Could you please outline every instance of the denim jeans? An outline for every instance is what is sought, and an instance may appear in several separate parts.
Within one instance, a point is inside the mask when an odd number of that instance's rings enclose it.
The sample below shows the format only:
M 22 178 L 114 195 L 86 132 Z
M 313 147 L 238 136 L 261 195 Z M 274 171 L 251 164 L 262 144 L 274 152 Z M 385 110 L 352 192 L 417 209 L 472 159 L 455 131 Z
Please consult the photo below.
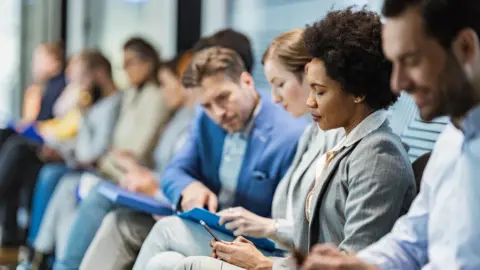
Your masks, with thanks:
M 89 246 L 93 240 L 98 229 L 99 229 L 103 219 L 110 211 L 114 209 L 114 204 L 97 191 L 96 187 L 89 194 L 79 205 L 77 209 L 77 216 L 71 228 L 62 258 L 57 258 L 54 267 L 55 270 L 68 269 L 78 269 Z
M 69 169 L 64 164 L 56 163 L 51 163 L 43 166 L 40 172 L 35 186 L 32 204 L 31 222 L 28 237 L 28 243 L 33 244 L 37 235 L 39 228 L 46 210 L 49 202 L 58 183 L 62 177 Z

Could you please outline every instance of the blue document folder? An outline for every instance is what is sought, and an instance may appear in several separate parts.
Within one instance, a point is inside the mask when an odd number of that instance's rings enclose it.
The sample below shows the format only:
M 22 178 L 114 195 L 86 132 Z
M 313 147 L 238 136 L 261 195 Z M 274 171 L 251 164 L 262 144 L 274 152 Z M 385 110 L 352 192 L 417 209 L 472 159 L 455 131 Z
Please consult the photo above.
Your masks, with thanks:
M 44 139 L 42 137 L 37 131 L 34 125 L 29 125 L 28 127 L 23 130 L 22 135 L 28 139 L 32 140 L 38 143 L 42 144 L 44 143 Z
M 225 226 L 219 226 L 219 222 L 220 216 L 212 213 L 204 209 L 199 208 L 195 208 L 187 212 L 184 212 L 179 214 L 180 217 L 186 219 L 196 222 L 202 220 L 210 227 L 214 229 L 218 230 L 227 234 L 233 235 L 232 231 L 225 228 Z M 276 247 L 275 242 L 265 238 L 260 238 L 262 239 L 257 238 L 245 237 L 247 239 L 251 241 L 254 245 L 267 251 L 275 251 L 279 250 Z
M 32 141 L 42 144 L 44 143 L 44 140 L 40 134 L 38 133 L 34 124 L 30 124 L 24 128 L 21 134 L 23 136 Z M 18 124 L 17 122 L 13 120 L 9 120 L 7 123 L 7 128 L 15 131 Z
M 169 201 L 165 198 L 161 200 L 145 195 L 137 193 L 131 192 L 115 185 L 107 182 L 102 182 L 97 186 L 97 191 L 114 203 L 123 206 L 149 214 L 164 216 L 174 214 L 173 207 Z

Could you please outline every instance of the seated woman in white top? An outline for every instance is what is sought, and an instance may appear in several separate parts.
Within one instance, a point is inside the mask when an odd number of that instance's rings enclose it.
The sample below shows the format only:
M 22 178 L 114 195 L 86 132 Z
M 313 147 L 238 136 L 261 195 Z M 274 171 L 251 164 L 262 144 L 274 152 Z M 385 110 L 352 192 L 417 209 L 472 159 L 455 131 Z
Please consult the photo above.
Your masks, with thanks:
M 325 132 L 319 129 L 314 122 L 307 127 L 298 144 L 294 160 L 290 168 L 276 189 L 272 209 L 272 218 L 261 217 L 243 208 L 230 208 L 218 213 L 221 217 L 220 223 L 227 223 L 226 227 L 232 230 L 236 236 L 242 235 L 260 238 L 270 238 L 276 241 L 279 248 L 293 245 L 294 220 L 298 218 L 296 214 L 300 212 L 303 206 L 302 198 L 306 196 L 314 180 L 315 170 L 315 161 L 338 142 L 344 135 L 344 131 L 340 129 Z M 309 91 L 304 74 L 305 65 L 312 59 L 307 53 L 303 44 L 303 29 L 296 29 L 280 35 L 270 44 L 263 57 L 264 71 L 272 88 L 272 95 L 274 102 L 280 104 L 295 117 L 306 117 L 308 110 L 306 103 Z M 181 260 L 170 252 L 159 254 L 146 262 L 137 262 L 136 266 L 138 270 L 139 265 L 146 265 L 146 269 L 172 269 Z M 192 244 L 192 240 L 187 239 L 190 233 L 183 237 L 175 235 L 176 239 L 187 246 Z M 219 234 L 222 239 L 234 239 L 230 236 Z M 196 237 L 195 242 L 204 241 L 193 232 Z M 188 256 L 187 252 L 182 252 L 181 256 Z M 162 239 L 156 239 L 155 242 L 162 242 Z M 144 258 L 140 255 L 139 260 Z M 142 249 L 147 248 L 145 244 Z M 181 228 L 181 225 L 174 228 Z M 210 250 L 205 250 L 208 254 Z

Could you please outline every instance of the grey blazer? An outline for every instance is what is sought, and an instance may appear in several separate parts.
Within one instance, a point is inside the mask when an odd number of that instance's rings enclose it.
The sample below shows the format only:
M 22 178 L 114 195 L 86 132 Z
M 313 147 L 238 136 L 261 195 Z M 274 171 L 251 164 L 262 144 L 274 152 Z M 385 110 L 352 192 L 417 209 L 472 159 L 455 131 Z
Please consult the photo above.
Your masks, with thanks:
M 321 184 L 316 188 L 312 198 L 313 212 L 310 224 L 305 221 L 305 211 L 302 211 L 302 222 L 298 224 L 299 228 L 297 238 L 299 242 L 298 248 L 304 252 L 308 252 L 315 243 L 331 243 L 348 252 L 358 251 L 375 242 L 391 230 L 395 222 L 399 217 L 407 212 L 416 194 L 414 175 L 407 153 L 399 137 L 393 134 L 387 119 L 378 129 L 365 136 L 354 144 L 341 150 L 330 163 L 327 170 L 323 174 Z
M 321 184 L 316 188 L 312 198 L 313 210 L 311 222 L 307 223 L 304 208 L 301 212 L 296 224 L 295 236 L 298 249 L 307 254 L 316 243 L 331 243 L 348 252 L 358 251 L 375 242 L 391 230 L 395 222 L 399 217 L 407 212 L 416 194 L 416 187 L 412 167 L 404 147 L 399 137 L 393 134 L 387 119 L 378 129 L 370 133 L 352 145 L 344 148 L 336 155 L 322 175 Z M 287 258 L 276 260 L 273 269 L 292 269 Z
M 277 219 L 277 232 L 276 239 L 289 246 L 295 244 L 293 240 L 293 222 L 299 219 L 298 213 L 302 211 L 302 207 L 304 207 L 304 198 L 306 197 L 315 178 L 315 162 L 318 158 L 336 145 L 345 134 L 343 129 L 330 130 L 326 132 L 319 129 L 316 123 L 311 123 L 305 130 L 299 141 L 294 159 L 289 169 L 282 180 L 277 187 L 274 196 L 272 204 L 272 218 Z M 292 197 L 293 220 L 291 221 L 286 220 L 286 205 L 290 197 Z M 306 151 L 313 147 L 312 151 Z M 288 192 L 291 186 L 291 193 Z

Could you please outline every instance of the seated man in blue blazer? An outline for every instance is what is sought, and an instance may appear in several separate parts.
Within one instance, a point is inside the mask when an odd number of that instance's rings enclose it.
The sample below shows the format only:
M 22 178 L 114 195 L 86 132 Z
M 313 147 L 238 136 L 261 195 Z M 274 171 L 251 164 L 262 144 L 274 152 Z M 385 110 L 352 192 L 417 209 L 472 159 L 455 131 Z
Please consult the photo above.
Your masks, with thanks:
M 261 216 L 268 217 L 271 212 L 271 204 L 276 187 L 288 169 L 295 153 L 297 142 L 305 127 L 307 121 L 293 119 L 285 110 L 274 104 L 267 98 L 263 98 L 257 93 L 252 76 L 246 71 L 242 60 L 235 51 L 224 48 L 214 47 L 200 52 L 193 59 L 184 81 L 185 86 L 195 89 L 199 101 L 203 108 L 194 122 L 190 136 L 181 152 L 177 154 L 172 162 L 165 170 L 161 184 L 165 194 L 180 210 L 187 211 L 195 207 L 206 208 L 212 212 L 236 206 L 241 206 Z M 144 243 L 133 269 L 174 269 L 175 264 L 185 256 L 210 255 L 211 250 L 209 244 L 211 237 L 199 224 L 174 217 L 166 217 L 157 222 Z M 218 232 L 223 240 L 233 240 L 232 236 Z

